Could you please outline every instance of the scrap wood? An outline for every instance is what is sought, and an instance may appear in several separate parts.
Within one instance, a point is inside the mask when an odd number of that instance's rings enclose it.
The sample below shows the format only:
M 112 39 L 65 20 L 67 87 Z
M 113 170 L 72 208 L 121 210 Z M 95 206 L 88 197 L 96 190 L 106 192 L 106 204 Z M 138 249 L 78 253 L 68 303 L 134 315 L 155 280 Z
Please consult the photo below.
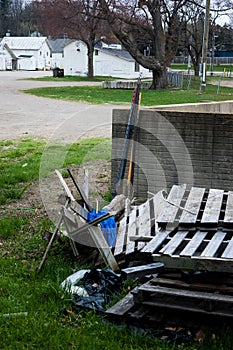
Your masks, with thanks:
M 43 257 L 41 262 L 37 270 L 37 272 L 39 272 L 41 271 L 43 266 L 45 262 L 52 245 L 60 229 L 60 227 L 62 223 L 64 215 L 64 211 L 62 208 L 60 215 L 55 229 L 50 240 Z M 69 199 L 67 199 L 67 200 L 64 207 L 65 208 L 67 207 L 69 203 Z

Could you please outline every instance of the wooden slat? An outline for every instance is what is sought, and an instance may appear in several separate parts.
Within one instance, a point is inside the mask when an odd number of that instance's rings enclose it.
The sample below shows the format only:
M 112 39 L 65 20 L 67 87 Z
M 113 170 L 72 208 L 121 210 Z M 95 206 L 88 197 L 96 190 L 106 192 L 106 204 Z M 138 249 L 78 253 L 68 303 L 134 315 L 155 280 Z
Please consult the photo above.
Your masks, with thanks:
M 233 192 L 231 191 L 229 191 L 227 199 L 225 214 L 223 222 L 225 223 L 223 224 L 228 224 L 233 223 Z
M 233 237 L 232 237 L 225 250 L 222 255 L 222 258 L 233 259 Z
M 129 216 L 128 230 L 127 237 L 126 250 L 126 254 L 129 254 L 134 252 L 135 248 L 135 242 L 131 242 L 130 239 L 131 234 L 133 236 L 135 236 L 137 233 L 137 207 L 134 207 L 134 208 L 131 212 Z
M 203 215 L 201 221 L 202 224 L 217 224 L 219 220 L 219 218 L 222 202 L 224 190 L 212 189 L 210 189 L 209 192 L 206 204 Z
M 122 253 L 123 253 L 124 247 L 126 243 L 127 231 L 127 221 L 128 215 L 130 211 L 130 205 L 131 203 L 129 199 L 127 198 L 126 197 L 125 204 L 125 212 L 124 216 L 120 222 L 119 225 L 117 237 L 115 246 L 114 255 L 118 255 Z
M 151 234 L 151 227 L 150 208 L 150 200 L 147 200 L 146 202 L 138 207 L 138 219 L 137 223 L 138 227 L 138 236 L 150 236 Z M 145 246 L 145 243 L 141 242 L 139 244 L 138 242 L 138 247 L 139 251 L 141 249 Z
M 207 232 L 200 231 L 198 230 L 186 246 L 180 254 L 180 256 L 192 256 L 196 251 L 199 247 L 203 241 L 207 234 Z
M 173 223 L 175 220 L 181 202 L 185 192 L 186 186 L 187 185 L 183 185 L 177 186 L 179 185 L 174 185 L 171 190 L 166 200 L 166 203 L 163 210 L 158 217 L 157 221 L 161 224 L 169 223 Z
M 232 273 L 233 269 L 233 259 L 219 258 L 206 258 L 193 256 L 191 257 L 182 257 L 179 255 L 174 255 L 170 256 L 166 255 L 154 254 L 152 256 L 154 262 L 162 262 L 166 268 L 185 270 L 196 271 L 201 271 L 218 272 L 222 273 L 224 272 L 228 273 Z
M 105 239 L 101 229 L 100 226 L 95 227 L 91 227 L 91 225 L 88 230 L 92 238 L 104 261 L 108 267 L 114 271 L 119 271 L 119 267 L 115 258 L 113 254 L 112 253 L 111 249 Z
M 141 252 L 146 253 L 153 253 L 164 241 L 167 238 L 171 231 L 159 231 L 156 235 L 141 251 Z
M 204 193 L 205 193 L 205 189 L 204 188 L 192 187 L 191 189 L 185 205 L 184 210 L 179 221 L 180 224 L 195 224 L 197 219 Z
M 221 231 L 217 231 L 213 236 L 212 238 L 204 250 L 201 254 L 202 257 L 214 257 L 215 254 L 222 243 L 222 242 L 226 235 L 226 233 Z
M 124 246 L 126 242 L 127 223 L 127 216 L 125 215 L 122 219 L 119 224 L 117 237 L 114 252 L 114 256 L 116 256 L 122 253 L 124 248 Z
M 154 217 L 151 219 L 155 219 L 156 222 L 158 218 L 158 217 L 163 210 L 164 210 L 164 206 L 166 205 L 166 201 L 164 199 L 163 192 L 162 190 L 152 196 L 153 204 L 153 209 Z
M 167 255 L 171 255 L 174 253 L 188 233 L 188 231 L 178 231 L 174 236 L 159 252 L 159 253 Z
M 111 315 L 122 316 L 126 314 L 134 305 L 133 294 L 130 292 L 122 299 L 114 305 L 107 310 L 106 311 L 106 315 Z

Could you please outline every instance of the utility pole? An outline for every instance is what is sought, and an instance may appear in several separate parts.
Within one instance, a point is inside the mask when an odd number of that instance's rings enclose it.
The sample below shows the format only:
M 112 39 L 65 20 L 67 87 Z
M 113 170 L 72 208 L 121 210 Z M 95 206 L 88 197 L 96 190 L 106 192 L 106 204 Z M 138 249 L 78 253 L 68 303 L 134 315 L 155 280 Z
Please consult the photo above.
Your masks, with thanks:
M 205 92 L 206 86 L 206 68 L 207 58 L 208 46 L 209 30 L 210 12 L 210 0 L 206 0 L 205 18 L 204 23 L 203 39 L 202 50 L 202 69 L 200 92 Z

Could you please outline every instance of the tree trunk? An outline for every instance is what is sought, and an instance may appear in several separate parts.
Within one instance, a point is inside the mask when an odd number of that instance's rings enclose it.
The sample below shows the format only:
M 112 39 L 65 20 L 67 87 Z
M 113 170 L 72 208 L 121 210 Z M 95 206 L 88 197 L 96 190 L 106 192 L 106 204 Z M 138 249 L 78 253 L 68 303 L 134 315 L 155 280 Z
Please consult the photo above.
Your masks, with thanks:
M 197 78 L 199 75 L 199 62 L 195 62 L 197 61 L 193 62 L 194 66 L 194 74 Z
M 167 70 L 166 67 L 160 70 L 154 70 L 152 71 L 153 77 L 152 84 L 150 88 L 153 89 L 163 89 L 167 88 L 168 84 Z
M 93 60 L 94 50 L 94 46 L 90 45 L 89 47 L 88 45 L 88 77 L 89 79 L 93 79 L 94 75 L 94 67 Z

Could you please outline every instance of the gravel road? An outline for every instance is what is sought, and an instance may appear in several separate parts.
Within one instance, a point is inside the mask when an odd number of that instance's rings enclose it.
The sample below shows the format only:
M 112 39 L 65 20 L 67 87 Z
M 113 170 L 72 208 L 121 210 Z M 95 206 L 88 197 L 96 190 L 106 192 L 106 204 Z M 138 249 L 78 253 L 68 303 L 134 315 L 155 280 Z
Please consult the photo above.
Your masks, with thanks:
M 0 74 L 0 103 L 1 107 L 0 116 L 0 140 L 21 138 L 25 136 L 34 137 L 43 137 L 47 139 L 57 139 L 66 142 L 76 142 L 79 138 L 90 137 L 111 137 L 111 121 L 113 108 L 120 108 L 120 106 L 107 105 L 95 105 L 50 99 L 24 94 L 21 90 L 35 87 L 84 85 L 85 83 L 48 82 L 44 81 L 23 80 L 26 78 L 32 78 L 41 77 L 47 75 L 51 76 L 53 72 L 35 71 L 2 71 Z M 94 82 L 90 84 L 100 84 Z

